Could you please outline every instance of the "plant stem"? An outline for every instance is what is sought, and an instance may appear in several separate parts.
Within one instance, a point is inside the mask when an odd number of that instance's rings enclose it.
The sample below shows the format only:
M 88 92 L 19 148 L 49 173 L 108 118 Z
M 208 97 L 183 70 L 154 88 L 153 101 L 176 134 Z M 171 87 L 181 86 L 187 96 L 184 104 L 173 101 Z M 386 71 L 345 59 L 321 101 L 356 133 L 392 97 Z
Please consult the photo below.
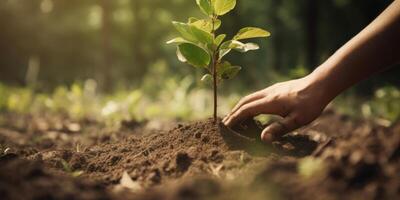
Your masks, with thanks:
M 217 124 L 217 91 L 218 87 L 217 78 L 217 66 L 218 58 L 217 49 L 214 49 L 212 53 L 212 67 L 213 73 L 212 71 L 213 79 L 213 91 L 214 105 L 213 103 L 214 109 L 214 116 L 213 114 L 214 123 Z M 215 14 L 212 18 L 212 33 L 215 40 L 215 32 L 214 28 L 215 28 L 216 15 Z
M 217 64 L 216 53 L 214 53 L 213 60 L 213 84 L 214 100 L 214 122 L 216 125 L 217 121 L 217 102 L 218 104 L 217 99 L 217 85 L 218 87 L 217 80 Z

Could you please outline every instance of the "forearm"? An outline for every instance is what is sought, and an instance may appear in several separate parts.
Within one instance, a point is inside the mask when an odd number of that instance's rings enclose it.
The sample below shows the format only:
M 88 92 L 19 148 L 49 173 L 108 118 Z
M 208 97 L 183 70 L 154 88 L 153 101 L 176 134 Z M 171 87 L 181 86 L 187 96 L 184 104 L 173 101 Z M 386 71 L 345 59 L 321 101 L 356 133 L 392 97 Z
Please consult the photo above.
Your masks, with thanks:
M 375 20 L 367 27 L 350 41 L 341 48 L 324 63 L 308 76 L 313 82 L 318 85 L 324 90 L 327 101 L 330 101 L 343 91 L 364 79 L 400 61 L 400 0 L 396 0 Z

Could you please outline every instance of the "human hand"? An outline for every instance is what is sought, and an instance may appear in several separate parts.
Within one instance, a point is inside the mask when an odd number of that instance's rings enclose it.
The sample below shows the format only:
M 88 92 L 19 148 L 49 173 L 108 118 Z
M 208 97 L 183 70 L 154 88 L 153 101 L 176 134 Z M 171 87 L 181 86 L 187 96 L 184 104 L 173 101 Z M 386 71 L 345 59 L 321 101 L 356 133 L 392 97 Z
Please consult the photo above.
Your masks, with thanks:
M 285 134 L 311 122 L 318 117 L 329 102 L 339 94 L 348 88 L 372 75 L 381 71 L 387 67 L 396 64 L 400 62 L 400 50 L 398 33 L 400 32 L 400 1 L 394 1 L 383 13 L 368 26 L 351 40 L 338 50 L 334 54 L 312 73 L 304 78 L 276 84 L 263 90 L 256 92 L 245 97 L 237 104 L 229 115 L 224 118 L 223 123 L 230 127 L 248 118 L 261 114 L 270 114 L 279 115 L 284 118 L 280 121 L 272 124 L 263 130 L 261 137 L 263 141 L 269 142 Z
M 261 139 L 265 142 L 270 142 L 278 138 L 287 133 L 310 123 L 320 115 L 330 100 L 329 96 L 321 85 L 320 85 L 309 76 L 305 78 L 279 83 L 267 88 L 251 94 L 243 98 L 223 120 L 224 124 L 229 127 L 233 127 L 236 123 L 240 123 L 248 118 L 263 114 L 270 114 L 282 116 L 283 119 L 270 125 L 264 129 L 261 135 Z

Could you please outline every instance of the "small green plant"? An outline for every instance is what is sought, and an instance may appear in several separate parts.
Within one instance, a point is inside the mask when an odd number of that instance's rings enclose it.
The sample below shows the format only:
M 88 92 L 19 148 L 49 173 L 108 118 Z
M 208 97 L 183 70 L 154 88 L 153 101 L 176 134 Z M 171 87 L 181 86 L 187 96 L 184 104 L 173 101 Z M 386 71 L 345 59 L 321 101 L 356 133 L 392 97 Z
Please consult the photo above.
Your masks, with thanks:
M 267 37 L 271 35 L 268 31 L 254 27 L 248 27 L 240 29 L 238 33 L 230 40 L 225 40 L 227 34 L 217 34 L 216 32 L 221 25 L 221 20 L 217 19 L 235 8 L 236 4 L 236 0 L 195 0 L 201 10 L 207 17 L 203 19 L 198 19 L 193 17 L 189 18 L 187 23 L 173 21 L 174 27 L 180 32 L 181 36 L 167 42 L 167 44 L 177 44 L 177 56 L 180 61 L 191 65 L 195 67 L 203 68 L 207 70 L 207 74 L 202 77 L 202 81 L 208 82 L 212 82 L 214 95 L 214 121 L 217 122 L 217 86 L 224 80 L 231 79 L 236 76 L 241 69 L 241 66 L 235 66 L 228 62 L 223 60 L 224 56 L 231 52 L 231 50 L 236 50 L 243 53 L 252 50 L 260 49 L 258 45 L 254 43 L 243 43 L 242 40 L 254 38 Z
M 73 177 L 77 177 L 81 176 L 84 172 L 79 170 L 78 171 L 74 171 L 68 162 L 63 159 L 61 159 L 61 163 L 64 171 L 69 174 Z

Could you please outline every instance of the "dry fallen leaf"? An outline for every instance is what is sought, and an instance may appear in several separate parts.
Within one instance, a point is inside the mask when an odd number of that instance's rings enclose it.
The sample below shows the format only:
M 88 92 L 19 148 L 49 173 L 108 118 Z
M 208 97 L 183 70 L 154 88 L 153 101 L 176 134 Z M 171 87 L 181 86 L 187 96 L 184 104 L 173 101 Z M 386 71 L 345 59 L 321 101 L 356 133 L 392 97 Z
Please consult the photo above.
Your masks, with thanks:
M 116 187 L 115 185 L 115 190 L 117 191 L 121 191 L 123 189 L 128 189 L 132 191 L 137 191 L 142 190 L 142 186 L 137 182 L 133 181 L 127 172 L 128 171 L 124 171 L 121 180 L 120 178 L 120 182 Z
M 223 164 L 222 164 L 215 166 L 213 164 L 209 164 L 209 166 L 211 170 L 212 174 L 218 177 L 220 177 L 220 172 L 223 167 Z

